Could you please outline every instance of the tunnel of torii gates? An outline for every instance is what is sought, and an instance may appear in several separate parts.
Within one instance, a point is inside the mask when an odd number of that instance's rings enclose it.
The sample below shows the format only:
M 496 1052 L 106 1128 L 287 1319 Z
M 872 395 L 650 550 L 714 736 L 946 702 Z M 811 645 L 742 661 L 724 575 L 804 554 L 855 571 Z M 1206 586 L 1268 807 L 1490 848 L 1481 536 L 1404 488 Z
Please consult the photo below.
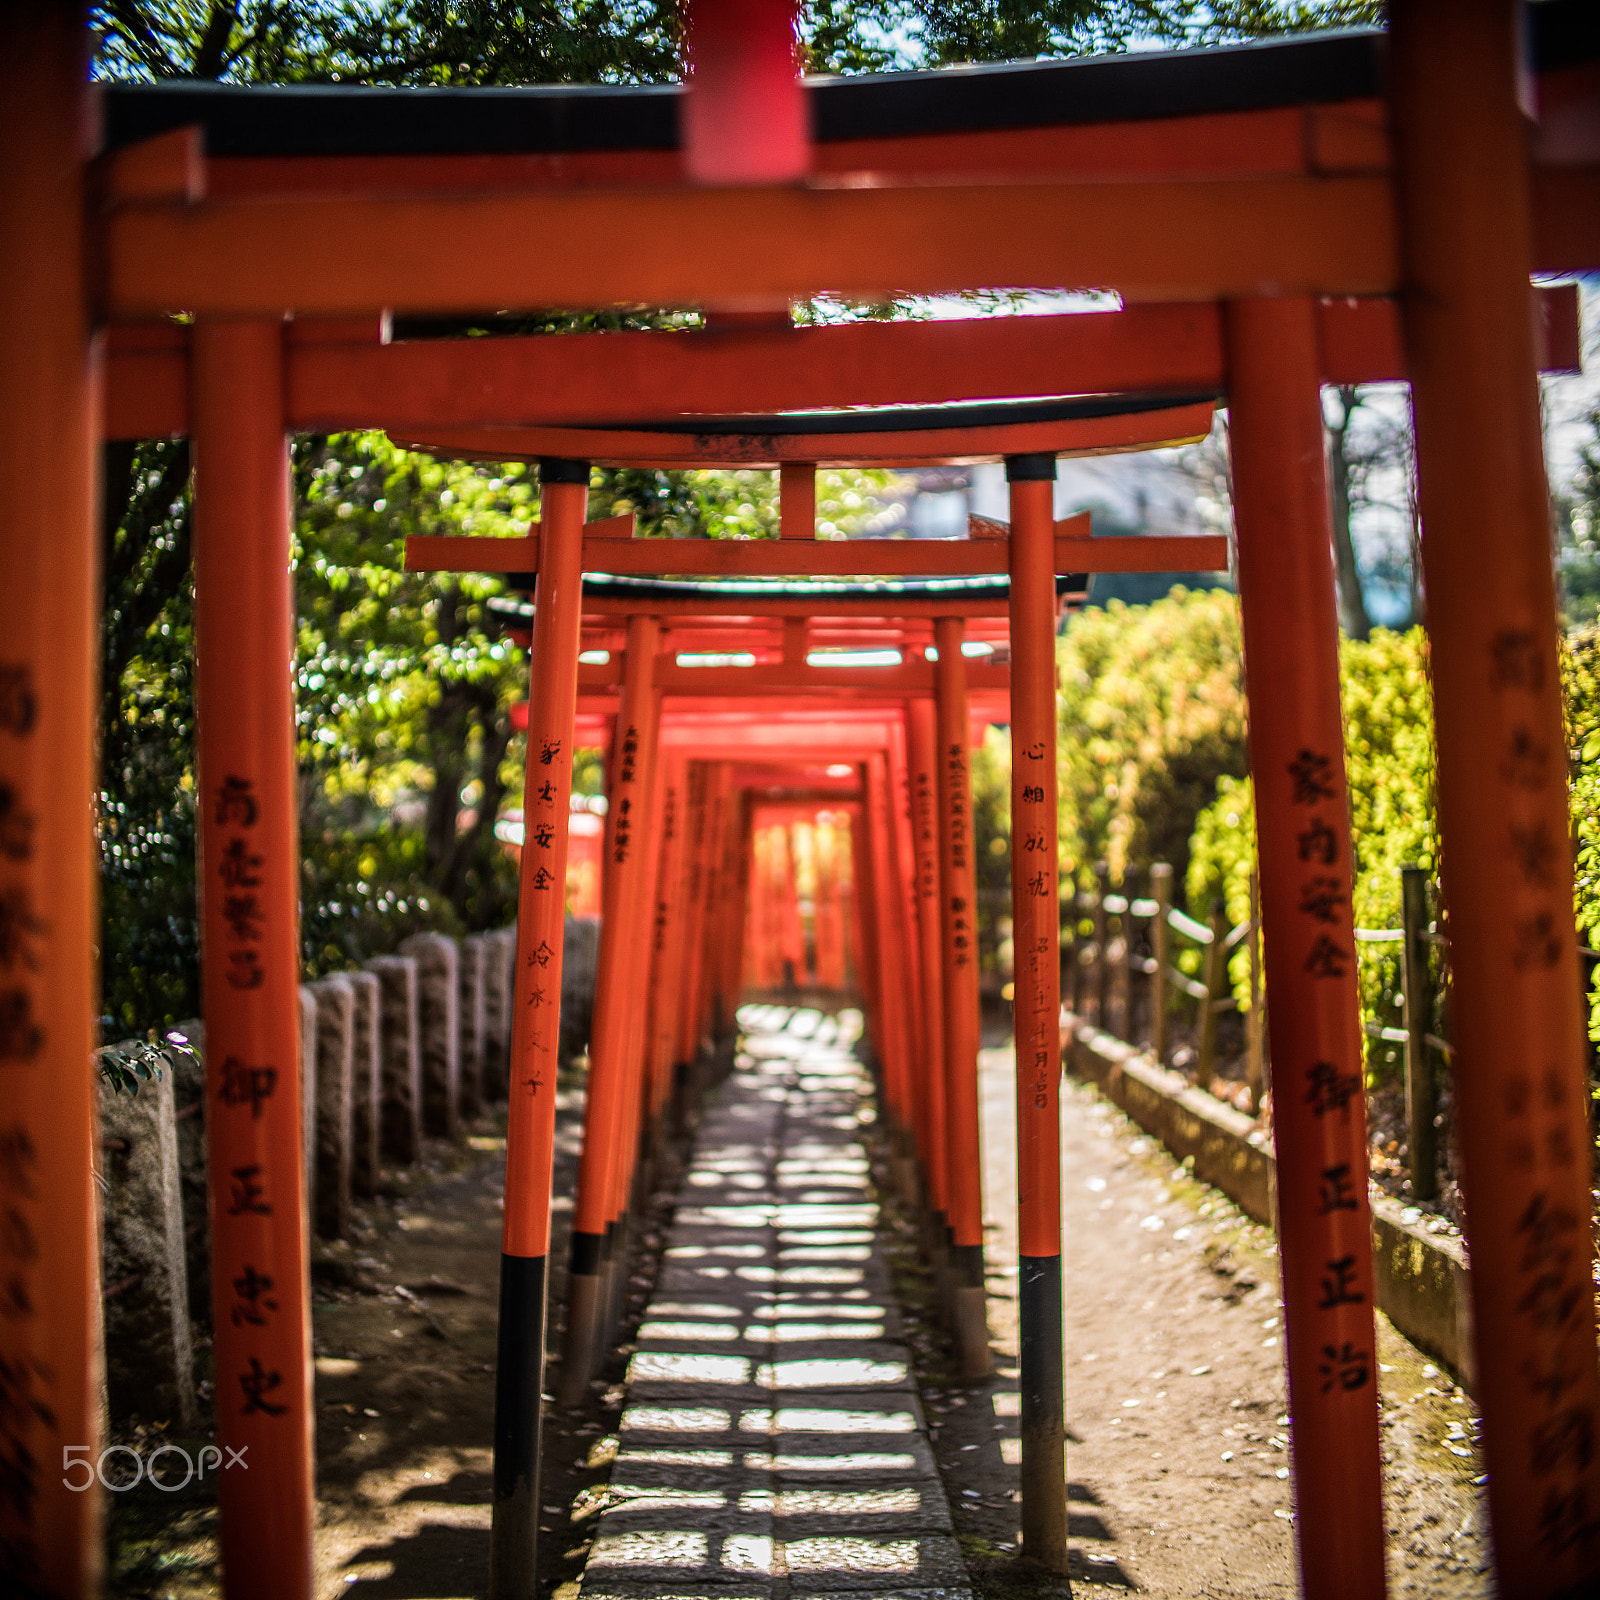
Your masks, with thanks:
M 1600 45 L 1588 0 L 1394 0 L 1388 33 L 1352 32 L 1234 48 L 802 84 L 791 74 L 793 7 L 700 0 L 686 8 L 692 60 L 686 87 L 428 91 L 327 88 L 103 87 L 90 103 L 84 9 L 64 0 L 0 0 L 0 475 L 7 485 L 5 643 L 0 647 L 0 1584 L 11 1593 L 86 1596 L 98 1584 L 101 1503 L 55 1470 L 63 1449 L 98 1440 L 98 1291 L 93 1185 L 94 755 L 98 442 L 187 435 L 192 441 L 203 979 L 209 1115 L 218 1439 L 252 1469 L 220 1474 L 223 1579 L 230 1595 L 299 1600 L 312 1594 L 311 1354 L 300 1149 L 288 433 L 374 427 L 446 455 L 541 461 L 541 524 L 492 550 L 413 541 L 412 566 L 524 573 L 535 595 L 501 1293 L 490 1592 L 536 1593 L 535 1512 L 568 791 L 578 706 L 615 701 L 623 735 L 614 789 L 659 822 L 614 858 L 607 918 L 647 918 L 663 863 L 685 973 L 641 1009 L 604 1000 L 598 1011 L 573 1318 L 598 1322 L 605 1240 L 647 1114 L 727 1010 L 737 949 L 721 913 L 747 863 L 751 768 L 850 767 L 862 977 L 900 1158 L 944 1212 L 947 1274 L 971 1288 L 971 967 L 960 968 L 950 884 L 968 872 L 961 631 L 1006 642 L 1003 661 L 965 663 L 968 698 L 1004 693 L 1012 734 L 1024 1552 L 1065 1567 L 1058 1089 L 1060 982 L 1053 667 L 1060 575 L 1221 563 L 1052 522 L 1059 456 L 1191 439 L 1228 410 L 1273 1065 L 1300 1582 L 1304 1594 L 1380 1595 L 1386 1587 L 1360 1037 L 1320 383 L 1408 379 L 1417 433 L 1444 885 L 1453 942 L 1457 1111 L 1472 1259 L 1478 1395 L 1499 1592 L 1508 1597 L 1592 1593 L 1600 1580 L 1600 1417 L 1589 1234 L 1590 1156 L 1537 369 L 1572 364 L 1571 294 L 1532 294 L 1531 276 L 1600 270 Z M 965 539 L 815 540 L 810 495 L 817 466 L 1005 460 L 1010 524 L 980 524 Z M 781 472 L 783 538 L 750 543 L 632 540 L 619 522 L 584 526 L 589 463 L 691 466 L 733 462 Z M 818 294 L 873 298 L 1019 286 L 1113 291 L 1105 314 L 790 328 L 784 307 Z M 463 338 L 493 310 L 703 308 L 699 330 Z M 771 628 L 774 656 L 742 678 L 670 664 L 659 638 L 714 618 Z M 803 664 L 797 621 L 817 633 L 904 629 L 903 664 L 873 677 Z M 625 633 L 622 680 L 582 684 L 578 656 L 585 619 Z M 234 1317 L 232 1284 L 247 1273 L 273 1280 L 275 1306 L 260 1323 Z M 607 995 L 655 943 L 605 941 Z M 276 1091 L 251 1105 L 228 1075 L 271 1065 Z

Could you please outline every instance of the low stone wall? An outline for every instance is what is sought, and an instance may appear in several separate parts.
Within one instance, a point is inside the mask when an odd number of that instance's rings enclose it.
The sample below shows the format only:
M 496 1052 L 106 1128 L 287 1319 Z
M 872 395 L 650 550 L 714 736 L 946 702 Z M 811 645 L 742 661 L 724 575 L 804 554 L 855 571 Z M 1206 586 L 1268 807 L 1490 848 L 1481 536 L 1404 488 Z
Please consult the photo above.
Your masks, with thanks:
M 334 975 L 300 988 L 303 1150 L 308 1211 L 316 1235 L 333 1240 L 348 1233 L 353 1196 L 371 1196 L 380 1185 L 379 1163 L 405 1165 L 421 1159 L 423 1132 L 455 1138 L 464 1118 L 506 1098 L 512 1032 L 515 928 L 505 928 L 459 941 L 430 933 L 406 941 L 400 954 L 375 958 L 363 970 Z M 131 1094 L 102 1093 L 102 1149 L 96 1175 L 101 1186 L 108 1341 L 108 1396 L 113 1413 L 194 1425 L 197 1415 L 192 1334 L 211 1320 L 206 1155 L 205 1029 L 195 1020 L 170 1030 L 166 1070 Z M 581 1049 L 592 1006 L 599 924 L 593 919 L 568 919 L 563 987 L 563 1034 Z
M 1062 1030 L 1063 1066 L 1092 1083 L 1180 1160 L 1192 1159 L 1194 1175 L 1230 1196 L 1252 1220 L 1276 1227 L 1276 1161 L 1268 1139 L 1247 1117 L 1156 1064 L 1149 1056 L 1081 1020 L 1069 1017 Z M 1405 1208 L 1386 1196 L 1372 1199 L 1376 1302 L 1400 1332 L 1445 1367 L 1470 1392 L 1473 1387 L 1473 1352 L 1469 1266 L 1461 1240 L 1429 1233 L 1406 1219 Z

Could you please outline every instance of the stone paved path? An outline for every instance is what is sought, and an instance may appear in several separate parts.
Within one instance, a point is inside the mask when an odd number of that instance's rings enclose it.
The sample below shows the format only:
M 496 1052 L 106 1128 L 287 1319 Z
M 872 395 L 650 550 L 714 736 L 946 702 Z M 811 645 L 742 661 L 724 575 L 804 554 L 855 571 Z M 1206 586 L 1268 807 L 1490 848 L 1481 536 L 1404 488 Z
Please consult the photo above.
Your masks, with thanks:
M 746 1038 L 738 1063 L 704 1116 L 651 1307 L 630 1366 L 618 1457 L 581 1588 L 585 1599 L 702 1597 L 706 1600 L 822 1600 L 825 1596 L 887 1594 L 930 1600 L 966 1600 L 970 1593 L 878 1243 L 878 1216 L 859 1128 L 872 1117 L 869 1080 L 853 1052 L 860 1016 L 753 1006 L 740 1013 Z

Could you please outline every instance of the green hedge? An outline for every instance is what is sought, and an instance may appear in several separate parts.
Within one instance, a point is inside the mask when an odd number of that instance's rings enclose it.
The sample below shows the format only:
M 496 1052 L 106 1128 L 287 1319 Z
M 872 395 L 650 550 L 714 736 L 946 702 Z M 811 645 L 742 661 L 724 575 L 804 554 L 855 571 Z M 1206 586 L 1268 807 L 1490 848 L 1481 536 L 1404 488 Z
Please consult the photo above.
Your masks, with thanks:
M 1095 861 L 1108 860 L 1115 882 L 1130 874 L 1141 893 L 1151 861 L 1170 860 L 1184 887 L 1190 913 L 1204 921 L 1214 898 L 1223 897 L 1232 923 L 1246 919 L 1255 846 L 1236 598 L 1226 591 L 1178 591 L 1148 606 L 1113 605 L 1073 617 L 1059 645 L 1061 867 L 1064 892 L 1090 883 Z M 1439 863 L 1431 702 L 1425 632 L 1419 627 L 1402 633 L 1377 629 L 1367 641 L 1342 641 L 1341 676 L 1355 863 L 1354 914 L 1360 928 L 1393 928 L 1400 922 L 1400 867 L 1414 862 L 1436 877 Z M 1563 650 L 1578 924 L 1584 943 L 1600 948 L 1600 627 L 1567 634 Z M 1367 944 L 1362 947 L 1361 994 L 1365 1019 L 1395 1026 L 1401 1021 L 1398 953 L 1394 946 Z M 1248 1002 L 1247 954 L 1241 947 L 1231 959 L 1230 974 L 1242 1005 Z M 1590 995 L 1590 1033 L 1600 1042 L 1599 982 Z M 1374 1053 L 1373 1069 L 1382 1072 L 1393 1052 L 1384 1046 Z

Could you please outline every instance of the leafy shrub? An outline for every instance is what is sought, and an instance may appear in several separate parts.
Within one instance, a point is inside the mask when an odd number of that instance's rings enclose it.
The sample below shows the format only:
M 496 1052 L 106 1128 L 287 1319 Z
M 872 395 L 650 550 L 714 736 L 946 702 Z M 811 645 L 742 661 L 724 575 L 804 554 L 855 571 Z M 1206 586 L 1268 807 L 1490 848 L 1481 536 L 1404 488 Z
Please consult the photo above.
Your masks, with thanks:
M 1341 649 L 1341 677 L 1355 870 L 1353 911 L 1357 927 L 1381 929 L 1400 926 L 1400 867 L 1415 863 L 1436 880 L 1439 866 L 1432 713 L 1425 633 L 1416 627 L 1406 632 L 1375 630 L 1368 641 L 1344 640 Z M 1591 947 L 1600 942 L 1600 627 L 1569 634 L 1563 646 L 1563 686 L 1571 775 L 1570 806 L 1576 861 L 1575 908 L 1580 938 Z M 1218 780 L 1216 799 L 1196 817 L 1186 888 L 1191 912 L 1200 917 L 1218 893 L 1226 900 L 1229 919 L 1238 924 L 1248 913 L 1248 877 L 1255 860 L 1254 809 L 1250 783 L 1225 776 Z M 1361 949 L 1361 998 L 1364 1020 L 1395 1027 L 1403 1021 L 1398 948 L 1392 945 L 1364 944 Z M 1600 1043 L 1600 975 L 1598 970 L 1590 993 L 1589 1036 Z M 1241 952 L 1234 956 L 1229 972 L 1242 1003 L 1247 993 L 1247 968 Z
M 1128 606 L 1118 601 L 1073 617 L 1059 646 L 1060 816 L 1061 866 L 1064 879 L 1086 885 L 1098 860 L 1108 860 L 1114 879 L 1146 870 L 1153 860 L 1168 860 L 1183 881 L 1196 817 L 1215 798 L 1219 777 L 1243 777 L 1248 769 L 1236 599 L 1224 590 L 1193 592 L 1180 588 L 1148 606 Z
M 1563 653 L 1563 683 L 1570 766 L 1572 832 L 1575 860 L 1575 894 L 1580 941 L 1591 948 L 1600 947 L 1600 626 L 1592 626 L 1568 635 Z M 1593 968 L 1589 996 L 1589 1038 L 1600 1045 L 1600 967 Z

